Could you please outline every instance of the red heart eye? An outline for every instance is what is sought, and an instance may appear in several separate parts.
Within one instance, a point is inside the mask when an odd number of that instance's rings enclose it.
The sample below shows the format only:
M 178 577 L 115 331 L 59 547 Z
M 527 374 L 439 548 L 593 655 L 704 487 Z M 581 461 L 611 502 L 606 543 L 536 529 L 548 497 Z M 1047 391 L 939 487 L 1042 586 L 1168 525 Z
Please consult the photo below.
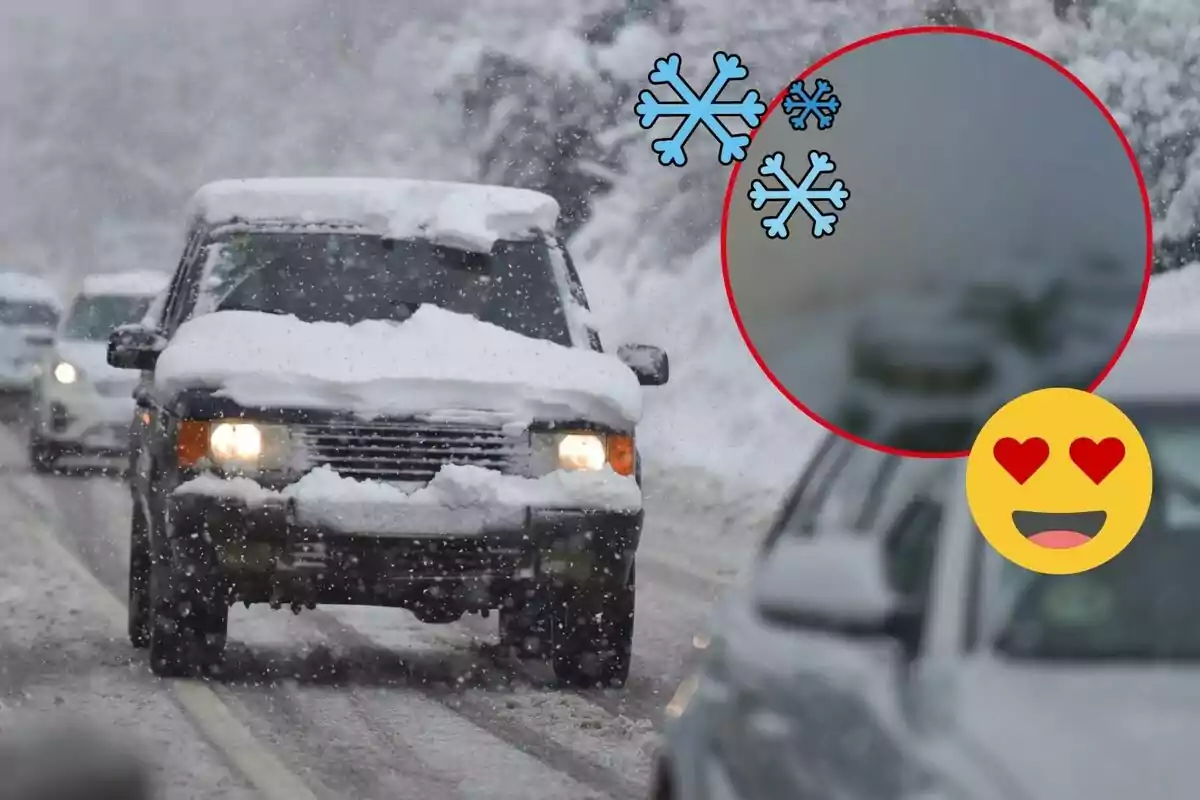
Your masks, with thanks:
M 994 458 L 1007 473 L 1020 484 L 1027 482 L 1049 458 L 1049 446 L 1043 439 L 1035 437 L 1022 442 L 1009 437 L 998 440 L 993 449 Z
M 1078 438 L 1070 445 L 1069 452 L 1070 458 L 1083 473 L 1098 486 L 1123 462 L 1125 454 L 1125 445 L 1118 439 L 1111 436 L 1098 442 L 1087 438 Z

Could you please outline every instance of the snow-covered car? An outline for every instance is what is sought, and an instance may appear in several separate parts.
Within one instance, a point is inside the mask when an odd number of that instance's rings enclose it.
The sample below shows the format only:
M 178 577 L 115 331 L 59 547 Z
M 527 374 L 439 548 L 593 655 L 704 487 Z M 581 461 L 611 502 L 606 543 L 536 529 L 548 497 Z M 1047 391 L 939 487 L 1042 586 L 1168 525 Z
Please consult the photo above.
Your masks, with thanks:
M 878 314 L 869 314 L 852 330 L 849 348 L 849 367 L 846 382 L 832 420 L 839 428 L 869 440 L 900 449 L 953 451 L 967 449 L 981 413 L 986 418 L 998 378 L 996 337 L 980 325 L 954 319 L 943 304 L 932 302 L 879 310 Z
M 669 377 L 666 353 L 646 345 L 624 345 L 611 355 L 601 345 L 576 268 L 554 232 L 558 204 L 541 193 L 494 186 L 404 180 L 270 179 L 217 182 L 200 189 L 191 202 L 189 239 L 157 324 L 119 328 L 109 342 L 108 363 L 148 374 L 142 412 L 150 417 L 133 460 L 129 624 L 132 643 L 149 648 L 152 667 L 158 674 L 185 674 L 219 667 L 232 602 L 311 607 L 319 603 L 406 607 L 426 622 L 450 623 L 465 613 L 499 611 L 502 642 L 547 655 L 563 684 L 623 684 L 629 669 L 634 615 L 635 557 L 643 521 L 639 458 L 634 437 L 645 385 L 661 385 Z
M 6 272 L 0 274 L 0 392 L 23 397 L 27 395 L 36 377 L 38 361 L 45 348 L 50 345 L 61 314 L 61 300 L 54 287 L 42 279 L 25 273 Z
M 31 394 L 29 458 L 32 467 L 39 472 L 52 471 L 62 456 L 124 457 L 128 451 L 130 421 L 134 411 L 133 391 L 138 380 L 127 371 L 110 367 L 106 357 L 108 338 L 114 329 L 142 319 L 155 295 L 163 290 L 170 278 L 169 273 L 145 271 L 87 276 L 65 315 L 51 347 L 44 352 Z
M 1196 793 L 1192 743 L 1200 733 L 1200 707 L 1193 701 L 1200 676 L 1200 629 L 1196 624 L 1195 568 L 1200 552 L 1200 377 L 1177 367 L 1200 350 L 1200 336 L 1139 333 L 1099 391 L 1133 418 L 1152 453 L 1156 482 L 1151 509 L 1140 535 L 1114 560 L 1078 576 L 1043 575 L 1019 568 L 996 553 L 974 526 L 965 499 L 964 460 L 902 459 L 831 438 L 818 452 L 786 500 L 747 580 L 725 598 L 712 618 L 700 666 L 673 698 L 655 785 L 654 800 L 674 799 L 820 797 L 872 800 L 883 797 L 1114 800 L 1140 796 L 1151 781 L 1155 798 L 1188 798 Z

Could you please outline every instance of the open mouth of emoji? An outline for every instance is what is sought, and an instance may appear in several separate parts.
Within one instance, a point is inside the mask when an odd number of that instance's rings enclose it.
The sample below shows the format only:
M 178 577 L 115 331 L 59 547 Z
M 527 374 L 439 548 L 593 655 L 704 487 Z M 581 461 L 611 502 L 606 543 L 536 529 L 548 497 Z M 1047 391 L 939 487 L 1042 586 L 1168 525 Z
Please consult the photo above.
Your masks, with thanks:
M 1070 549 L 1091 541 L 1098 534 L 1106 522 L 1107 514 L 1103 511 L 1094 511 L 1067 513 L 1020 511 L 1013 511 L 1012 518 L 1017 530 L 1032 543 L 1050 549 Z

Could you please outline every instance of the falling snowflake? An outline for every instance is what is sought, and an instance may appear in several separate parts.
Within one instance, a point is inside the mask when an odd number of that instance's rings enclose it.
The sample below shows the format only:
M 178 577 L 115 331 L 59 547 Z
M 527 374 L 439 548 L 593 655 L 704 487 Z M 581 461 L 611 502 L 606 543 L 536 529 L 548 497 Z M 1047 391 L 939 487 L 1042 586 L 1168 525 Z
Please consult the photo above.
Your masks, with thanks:
M 822 200 L 839 210 L 843 209 L 850 194 L 842 180 L 835 180 L 828 188 L 816 189 L 811 187 L 822 174 L 835 172 L 836 166 L 828 154 L 815 151 L 808 152 L 809 170 L 798 184 L 784 168 L 784 155 L 778 152 L 765 156 L 758 171 L 760 175 L 774 177 L 783 187 L 771 190 L 760 180 L 754 179 L 748 195 L 755 210 L 761 210 L 769 201 L 785 201 L 785 205 L 776 216 L 763 218 L 761 222 L 768 238 L 786 239 L 789 234 L 787 224 L 797 209 L 802 209 L 812 221 L 812 237 L 817 238 L 833 234 L 839 216 L 833 213 L 822 213 L 815 205 Z
M 810 94 L 806 89 L 804 80 L 802 79 L 791 84 L 782 104 L 784 111 L 788 114 L 792 127 L 797 130 L 806 130 L 809 117 L 816 117 L 818 129 L 827 130 L 834 124 L 834 118 L 841 108 L 840 100 L 833 92 L 833 85 L 825 79 L 818 79 L 815 83 L 815 90 Z
M 722 121 L 721 117 L 738 117 L 752 129 L 758 126 L 766 109 L 756 90 L 749 90 L 739 101 L 719 101 L 718 97 L 730 82 L 747 79 L 749 73 L 737 55 L 717 51 L 712 58 L 717 71 L 699 96 L 680 73 L 682 57 L 674 53 L 657 60 L 647 80 L 653 85 L 668 85 L 680 102 L 662 102 L 649 90 L 642 90 L 635 108 L 642 129 L 649 129 L 660 117 L 679 117 L 683 120 L 672 136 L 653 140 L 652 147 L 663 166 L 683 166 L 688 162 L 684 147 L 701 124 L 720 143 L 719 162 L 726 165 L 745 159 L 750 137 L 746 134 L 732 134 Z

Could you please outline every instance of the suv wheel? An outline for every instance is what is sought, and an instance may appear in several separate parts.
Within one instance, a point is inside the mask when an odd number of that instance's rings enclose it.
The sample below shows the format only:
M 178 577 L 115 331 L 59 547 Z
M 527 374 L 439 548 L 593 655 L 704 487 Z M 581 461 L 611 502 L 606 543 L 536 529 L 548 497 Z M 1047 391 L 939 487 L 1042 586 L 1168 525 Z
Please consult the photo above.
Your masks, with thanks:
M 162 545 L 152 548 L 154 556 L 149 573 L 149 593 L 150 625 L 148 646 L 152 672 L 163 677 L 189 677 L 213 672 L 220 664 L 224 651 L 228 626 L 228 604 L 215 571 L 202 558 L 188 557 L 182 564 Z
M 546 613 L 538 613 L 545 605 L 540 596 L 535 596 L 512 608 L 501 608 L 499 612 L 499 622 L 500 644 L 516 654 L 520 658 L 532 659 L 541 657 L 548 649 L 549 627 L 546 623 Z
M 553 670 L 560 684 L 580 688 L 625 686 L 630 669 L 635 610 L 635 575 L 633 568 L 625 585 L 612 589 L 584 585 L 567 589 L 550 611 L 551 623 L 550 639 Z
M 151 620 L 150 607 L 150 576 L 152 561 L 145 517 L 136 500 L 133 504 L 130 539 L 130 560 L 128 578 L 128 633 L 131 644 L 136 648 L 145 648 L 149 645 Z
M 48 474 L 54 472 L 60 455 L 58 447 L 35 436 L 31 440 L 28 451 L 29 462 L 34 472 L 41 474 Z

